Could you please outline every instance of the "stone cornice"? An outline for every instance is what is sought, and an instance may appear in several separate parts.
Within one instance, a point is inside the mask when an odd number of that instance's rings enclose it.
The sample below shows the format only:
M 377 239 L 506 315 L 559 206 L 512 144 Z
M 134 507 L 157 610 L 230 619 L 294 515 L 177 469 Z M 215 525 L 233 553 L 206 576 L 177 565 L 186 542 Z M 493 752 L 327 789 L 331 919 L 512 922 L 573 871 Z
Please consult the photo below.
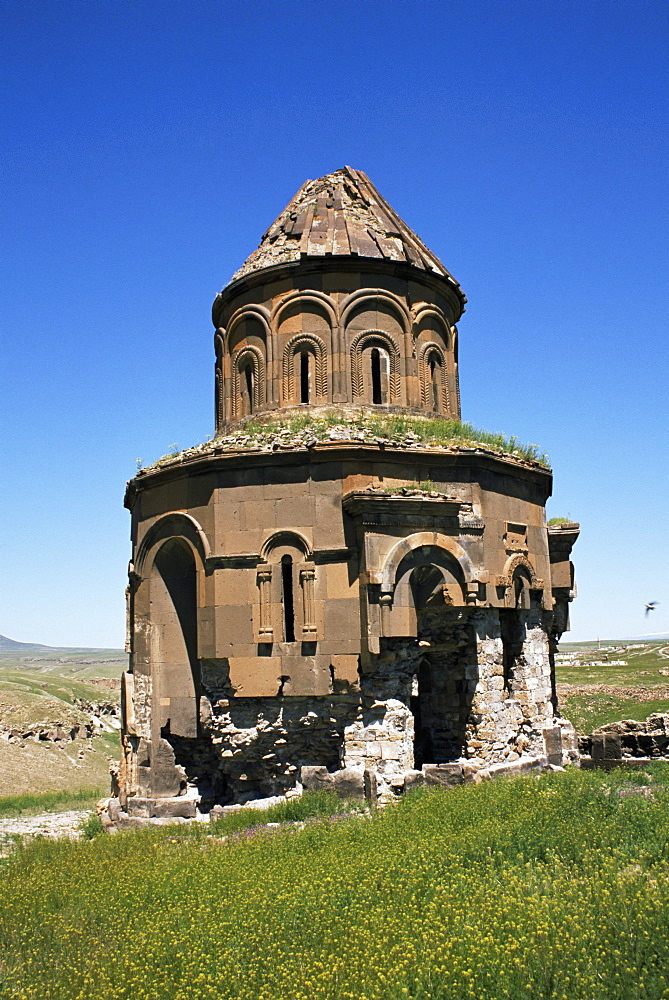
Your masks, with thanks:
M 142 470 L 126 484 L 125 507 L 132 509 L 135 499 L 144 489 L 172 482 L 193 474 L 234 468 L 287 466 L 299 464 L 315 464 L 337 460 L 348 461 L 357 459 L 368 462 L 376 456 L 399 459 L 403 464 L 410 460 L 419 460 L 432 465 L 471 470 L 475 475 L 484 472 L 530 480 L 550 494 L 553 474 L 550 469 L 483 448 L 401 446 L 390 444 L 349 441 L 318 442 L 309 447 L 288 447 L 275 450 L 229 450 L 212 444 L 207 450 L 171 460 L 152 468 Z

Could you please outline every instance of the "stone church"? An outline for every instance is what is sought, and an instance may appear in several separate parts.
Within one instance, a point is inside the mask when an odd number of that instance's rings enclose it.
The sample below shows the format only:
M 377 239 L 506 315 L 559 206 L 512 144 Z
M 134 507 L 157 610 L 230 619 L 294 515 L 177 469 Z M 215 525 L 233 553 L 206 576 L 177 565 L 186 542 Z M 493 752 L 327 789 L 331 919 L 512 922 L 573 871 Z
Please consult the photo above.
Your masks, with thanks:
M 162 460 L 129 481 L 125 502 L 132 515 L 132 556 L 127 593 L 129 670 L 122 678 L 122 755 L 118 786 L 122 809 L 135 816 L 190 816 L 215 804 L 236 803 L 318 783 L 386 800 L 419 782 L 516 762 L 561 762 L 575 757 L 573 730 L 558 714 L 553 658 L 575 588 L 570 554 L 579 525 L 546 526 L 545 504 L 552 487 L 551 471 L 540 462 L 484 445 L 448 440 L 448 421 L 460 420 L 457 325 L 467 301 L 455 278 L 385 201 L 364 173 L 347 167 L 304 184 L 213 303 L 216 436 L 205 445 Z

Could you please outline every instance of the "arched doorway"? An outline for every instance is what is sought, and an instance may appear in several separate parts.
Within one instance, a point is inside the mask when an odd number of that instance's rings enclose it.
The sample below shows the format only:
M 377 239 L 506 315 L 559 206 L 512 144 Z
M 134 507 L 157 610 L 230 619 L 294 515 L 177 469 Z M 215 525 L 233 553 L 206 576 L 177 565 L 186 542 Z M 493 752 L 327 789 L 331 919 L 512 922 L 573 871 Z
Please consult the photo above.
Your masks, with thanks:
M 442 553 L 425 549 L 423 553 L 415 552 L 414 559 L 438 557 L 441 563 L 425 562 L 414 565 L 405 579 L 415 614 L 417 639 L 421 654 L 413 682 L 410 707 L 414 720 L 414 766 L 420 768 L 425 764 L 445 763 L 462 757 L 466 743 L 466 733 L 478 674 L 475 637 L 469 609 L 464 604 L 463 593 L 457 564 Z

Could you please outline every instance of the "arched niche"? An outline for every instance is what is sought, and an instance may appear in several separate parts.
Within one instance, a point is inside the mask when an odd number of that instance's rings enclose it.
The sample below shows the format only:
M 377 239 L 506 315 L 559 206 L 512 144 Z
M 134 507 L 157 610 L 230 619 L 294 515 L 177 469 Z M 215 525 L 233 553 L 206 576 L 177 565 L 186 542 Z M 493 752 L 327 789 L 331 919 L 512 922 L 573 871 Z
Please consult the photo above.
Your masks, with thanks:
M 150 607 L 150 634 L 153 683 L 153 713 L 154 731 L 169 736 L 196 738 L 198 733 L 200 686 L 200 672 L 197 651 L 197 569 L 193 550 L 185 539 L 175 536 L 160 543 L 153 556 L 148 579 Z
M 401 341 L 410 330 L 411 318 L 407 305 L 400 297 L 383 289 L 359 289 L 345 298 L 340 304 L 341 326 L 353 335 L 367 328 L 379 328 L 396 337 Z
M 441 346 L 435 342 L 419 343 L 417 352 L 421 392 L 421 404 L 424 409 L 447 416 L 451 416 L 451 407 L 447 358 Z
M 525 610 L 542 607 L 544 582 L 537 577 L 533 566 L 527 556 L 521 553 L 517 553 L 508 558 L 505 564 L 503 573 L 497 578 L 497 585 L 504 598 L 504 606 L 510 609 Z
M 329 398 L 328 369 L 328 353 L 326 342 L 316 334 L 300 332 L 287 341 L 283 349 L 282 362 L 282 405 L 289 405 L 327 402 Z
M 445 560 L 453 560 L 458 566 L 457 577 L 468 594 L 476 578 L 476 574 L 467 554 L 460 544 L 449 536 L 434 532 L 426 531 L 415 533 L 404 538 L 399 539 L 386 555 L 380 575 L 380 580 L 374 580 L 381 583 L 381 593 L 392 597 L 398 578 L 399 569 L 406 557 L 419 550 L 423 553 L 421 562 L 431 562 L 425 556 L 434 555 L 435 565 L 447 567 L 453 564 Z M 420 565 L 418 561 L 405 565 Z M 442 551 L 440 556 L 436 550 Z
M 197 596 L 210 550 L 208 541 L 202 528 L 192 516 L 181 512 L 169 512 L 152 524 L 140 542 L 130 574 L 132 595 L 130 630 L 132 650 L 132 670 L 135 677 L 141 674 L 153 689 L 152 704 L 152 728 L 157 737 L 169 718 L 171 727 L 172 694 L 164 689 L 174 687 L 174 697 L 186 697 L 186 704 L 174 703 L 181 721 L 174 723 L 192 732 L 197 723 L 197 700 L 199 696 L 199 681 L 197 639 Z M 170 678 L 177 677 L 176 684 L 172 685 Z M 161 698 L 170 702 L 161 706 Z M 181 672 L 183 684 L 178 678 Z
M 421 406 L 425 409 L 447 416 L 458 417 L 457 396 L 455 388 L 456 374 L 451 332 L 447 322 L 439 311 L 431 307 L 423 307 L 417 314 L 414 324 L 413 332 L 420 385 Z
M 275 303 L 271 316 L 271 330 L 277 342 L 281 365 L 281 405 L 298 405 L 306 403 L 324 403 L 332 401 L 333 379 L 339 379 L 339 372 L 335 370 L 334 357 L 341 353 L 338 311 L 335 301 L 323 292 L 311 289 L 292 290 Z
M 438 545 L 420 545 L 404 554 L 395 569 L 392 591 L 388 588 L 382 588 L 381 601 L 384 616 L 383 631 L 386 636 L 416 636 L 419 631 L 419 621 L 421 617 L 433 619 L 446 609 L 464 607 L 467 603 L 467 589 L 463 568 L 453 554 Z
M 267 316 L 257 308 L 248 306 L 237 311 L 229 323 L 225 338 L 225 360 L 223 368 L 228 398 L 228 414 L 233 419 L 253 414 L 264 407 L 267 401 L 266 389 L 271 366 L 271 342 Z
M 232 413 L 233 417 L 240 417 L 249 416 L 262 409 L 266 401 L 266 358 L 261 349 L 252 344 L 244 344 L 231 357 L 231 391 Z
M 404 316 L 398 309 L 395 303 L 387 300 L 370 297 L 355 302 L 347 314 L 345 329 L 349 344 L 356 335 L 367 330 L 379 330 L 395 340 L 399 344 L 403 344 L 406 327 Z
M 260 312 L 260 307 L 246 306 L 237 311 L 231 319 L 226 330 L 225 341 L 227 351 L 230 356 L 241 347 L 248 344 L 256 346 L 265 352 L 269 334 L 269 321 L 265 311 Z

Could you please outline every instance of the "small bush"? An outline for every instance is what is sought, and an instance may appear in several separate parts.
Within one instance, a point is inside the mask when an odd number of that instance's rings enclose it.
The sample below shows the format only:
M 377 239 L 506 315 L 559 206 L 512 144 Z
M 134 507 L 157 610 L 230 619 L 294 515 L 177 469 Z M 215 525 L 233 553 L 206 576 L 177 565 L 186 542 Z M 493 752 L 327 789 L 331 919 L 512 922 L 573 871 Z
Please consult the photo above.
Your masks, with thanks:
M 87 840 L 92 840 L 104 832 L 100 816 L 95 813 L 92 813 L 81 823 L 80 828 L 83 838 Z

